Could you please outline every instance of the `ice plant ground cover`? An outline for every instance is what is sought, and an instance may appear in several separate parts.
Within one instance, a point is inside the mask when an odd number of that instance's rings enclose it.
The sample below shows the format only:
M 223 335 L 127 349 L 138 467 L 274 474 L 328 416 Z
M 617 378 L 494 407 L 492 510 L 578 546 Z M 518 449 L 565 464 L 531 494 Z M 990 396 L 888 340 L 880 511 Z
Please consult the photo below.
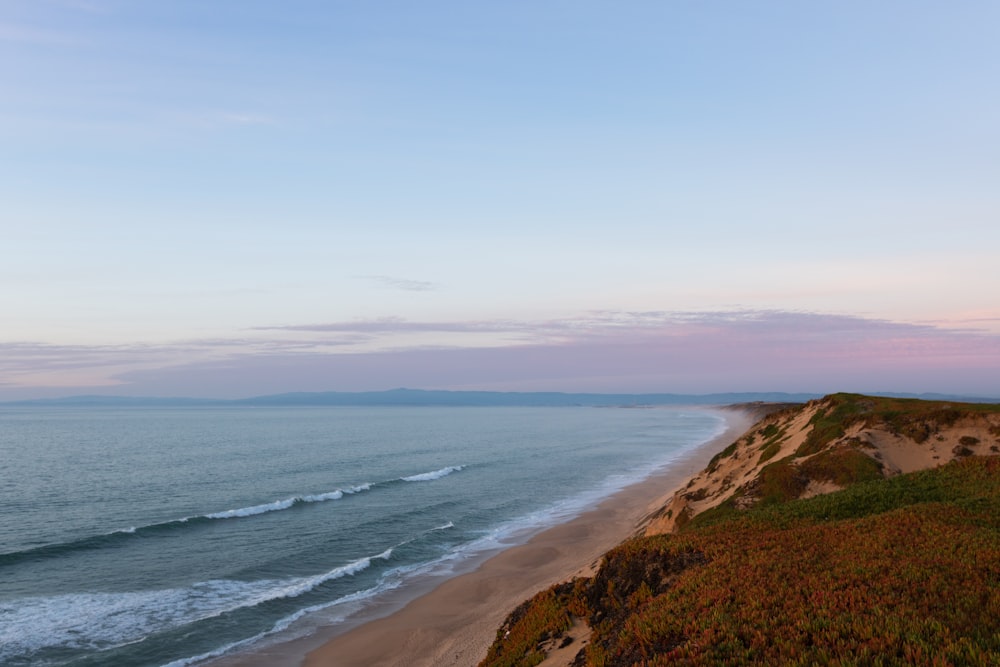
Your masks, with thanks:
M 857 484 L 836 493 L 692 520 L 678 533 L 633 539 L 608 552 L 596 577 L 567 582 L 543 592 L 511 614 L 482 665 L 488 667 L 536 665 L 544 658 L 544 649 L 557 644 L 576 619 L 583 619 L 592 630 L 574 665 L 611 666 L 686 664 L 996 664 L 1000 657 L 1000 457 L 967 457 L 938 468 Z

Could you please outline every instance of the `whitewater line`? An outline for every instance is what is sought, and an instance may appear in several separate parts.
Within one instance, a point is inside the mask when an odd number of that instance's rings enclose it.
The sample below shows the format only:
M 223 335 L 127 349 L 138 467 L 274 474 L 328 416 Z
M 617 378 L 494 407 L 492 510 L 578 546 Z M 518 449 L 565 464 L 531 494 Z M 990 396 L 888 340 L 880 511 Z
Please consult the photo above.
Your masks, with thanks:
M 399 478 L 400 480 L 408 482 L 413 482 L 432 481 L 462 470 L 463 470 L 465 466 L 460 465 L 458 466 L 449 466 L 438 470 Z
M 397 482 L 424 482 L 433 481 L 464 469 L 465 465 L 455 465 L 428 472 L 405 476 L 382 482 L 371 482 L 318 494 L 297 495 L 256 505 L 190 516 L 139 526 L 117 529 L 109 532 L 60 543 L 54 543 L 12 552 L 0 553 L 0 566 L 19 562 L 22 558 L 35 557 L 52 557 L 77 549 L 100 548 L 108 545 L 105 540 L 134 535 L 140 532 L 201 521 L 243 518 L 284 510 L 303 504 L 324 502 L 342 499 L 346 495 L 351 495 L 371 490 L 374 487 Z
M 363 557 L 312 576 L 288 579 L 270 579 L 248 582 L 222 579 L 199 582 L 187 587 L 123 592 L 79 593 L 21 599 L 15 602 L 0 603 L 0 613 L 6 620 L 0 629 L 0 664 L 14 658 L 31 657 L 44 650 L 69 646 L 84 636 L 105 652 L 143 641 L 150 637 L 186 625 L 280 599 L 295 598 L 310 592 L 329 581 L 351 576 L 369 568 L 374 560 L 390 560 L 395 546 L 376 554 Z
M 197 518 L 218 519 L 240 518 L 288 509 L 298 504 L 322 502 L 341 499 L 346 494 L 353 494 L 370 490 L 373 483 L 367 483 L 361 485 L 319 494 L 312 495 L 296 496 L 253 506 L 222 511 L 181 519 L 185 522 Z

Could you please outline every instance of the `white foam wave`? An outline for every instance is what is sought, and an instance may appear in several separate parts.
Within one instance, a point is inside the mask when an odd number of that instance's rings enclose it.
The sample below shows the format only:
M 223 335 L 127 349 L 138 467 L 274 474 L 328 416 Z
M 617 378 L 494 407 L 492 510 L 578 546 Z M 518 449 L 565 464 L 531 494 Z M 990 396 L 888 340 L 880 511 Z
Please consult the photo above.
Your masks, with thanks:
M 277 500 L 270 503 L 206 514 L 204 517 L 211 519 L 225 519 L 252 516 L 274 511 L 278 511 L 290 508 L 297 502 L 298 498 L 294 497 L 281 500 Z
M 343 489 L 338 489 L 327 493 L 291 497 L 263 504 L 247 507 L 206 514 L 202 517 L 210 519 L 225 519 L 247 517 L 287 509 L 299 503 L 314 503 L 341 499 L 346 494 L 352 494 L 369 490 L 372 484 L 368 483 Z
M 318 502 L 322 502 L 330 500 L 338 500 L 346 494 L 352 494 L 364 491 L 370 490 L 371 484 L 369 483 L 344 489 L 339 489 L 331 492 L 320 494 L 300 496 L 298 499 L 303 502 L 309 503 Z
M 377 555 L 363 558 L 321 574 L 292 581 L 285 587 L 274 589 L 272 599 L 297 597 L 316 588 L 327 581 L 358 573 L 370 567 L 372 559 L 388 560 L 394 549 L 390 548 Z
M 84 593 L 19 599 L 15 601 L 0 603 L 0 664 L 16 657 L 23 659 L 48 648 L 107 650 L 139 641 L 150 635 L 171 630 L 177 627 L 277 599 L 298 597 L 329 581 L 358 573 L 368 568 L 373 560 L 391 558 L 392 548 L 376 555 L 362 558 L 317 575 L 293 579 L 252 581 L 216 580 L 197 583 L 185 588 L 113 593 Z
M 438 479 L 461 470 L 466 466 L 449 466 L 438 470 L 400 478 L 402 481 L 413 482 L 430 481 Z
M 296 622 L 306 617 L 331 608 L 357 602 L 362 602 L 399 587 L 402 582 L 398 580 L 388 581 L 383 577 L 379 584 L 374 587 L 350 594 L 329 602 L 310 606 L 297 611 L 277 621 L 271 628 L 252 637 L 234 642 L 202 654 L 170 662 L 162 667 L 186 667 L 236 652 L 241 649 L 264 645 L 269 637 L 286 631 Z M 307 630 L 291 636 L 283 636 L 279 641 L 287 641 L 309 634 Z M 326 623 L 338 622 L 349 616 L 349 612 L 334 619 L 325 619 Z

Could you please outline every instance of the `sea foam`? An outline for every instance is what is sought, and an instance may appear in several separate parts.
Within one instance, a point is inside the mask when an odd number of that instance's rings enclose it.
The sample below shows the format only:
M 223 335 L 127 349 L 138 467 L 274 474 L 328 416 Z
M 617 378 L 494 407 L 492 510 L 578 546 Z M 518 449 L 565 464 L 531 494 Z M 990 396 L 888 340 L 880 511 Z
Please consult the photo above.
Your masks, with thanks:
M 465 466 L 449 466 L 438 470 L 399 478 L 403 481 L 412 482 L 432 481 L 462 470 Z
M 86 649 L 103 651 L 137 642 L 153 634 L 165 632 L 181 626 L 278 599 L 299 597 L 332 580 L 356 574 L 370 567 L 373 559 L 389 560 L 394 548 L 390 548 L 378 554 L 361 558 L 314 576 L 279 580 L 240 581 L 230 580 L 214 580 L 196 583 L 188 587 L 131 592 L 105 593 L 83 593 L 19 599 L 15 602 L 0 603 L 0 664 L 11 660 L 28 658 L 48 649 Z
M 167 521 L 115 530 L 108 533 L 86 537 L 62 543 L 56 543 L 34 547 L 25 550 L 0 553 L 0 565 L 13 564 L 32 559 L 62 556 L 71 551 L 103 548 L 116 544 L 118 540 L 131 537 L 139 533 L 176 528 L 186 524 L 215 520 L 243 518 L 289 509 L 302 504 L 326 502 L 341 499 L 345 496 L 371 490 L 374 484 L 367 483 L 323 493 L 300 495 L 257 505 L 179 518 Z
M 322 502 L 341 499 L 346 494 L 352 494 L 369 490 L 372 485 L 369 483 L 343 489 L 338 489 L 327 493 L 291 497 L 258 505 L 228 510 L 202 515 L 203 518 L 212 519 L 224 519 L 248 517 L 275 511 L 285 510 L 299 504 Z M 184 521 L 200 517 L 187 517 Z
M 306 607 L 280 619 L 269 629 L 251 637 L 227 644 L 211 651 L 198 655 L 173 661 L 162 667 L 185 667 L 230 654 L 240 650 L 263 646 L 268 639 L 285 632 L 298 621 L 311 615 L 336 607 L 365 601 L 399 587 L 403 582 L 399 580 L 387 580 L 384 575 L 376 586 L 343 596 L 335 600 Z M 281 641 L 290 641 L 291 639 L 307 635 L 309 630 L 290 636 L 283 636 Z M 346 614 L 330 621 L 339 622 L 346 618 Z

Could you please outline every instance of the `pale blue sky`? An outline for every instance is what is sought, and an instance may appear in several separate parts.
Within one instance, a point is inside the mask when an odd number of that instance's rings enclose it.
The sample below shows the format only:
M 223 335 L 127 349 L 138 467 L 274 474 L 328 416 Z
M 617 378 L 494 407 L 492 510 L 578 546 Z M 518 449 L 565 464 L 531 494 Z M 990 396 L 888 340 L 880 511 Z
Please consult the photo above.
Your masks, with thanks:
M 396 386 L 663 391 L 797 390 L 1000 391 L 1000 5 L 994 2 L 424 2 L 7 0 L 0 13 L 0 398 L 85 392 L 238 395 L 302 389 L 375 389 Z M 747 352 L 730 359 L 730 373 L 707 370 L 719 353 L 691 344 L 657 360 L 652 353 L 662 342 L 689 339 Z M 611 339 L 651 350 L 645 368 L 593 343 Z M 767 343 L 777 365 L 802 340 L 811 352 L 770 373 L 753 346 Z M 501 365 L 474 365 L 453 347 L 507 355 Z M 419 372 L 406 365 L 429 348 L 445 356 Z M 539 363 L 538 349 L 567 360 L 561 370 Z M 677 371 L 685 353 L 707 368 Z

